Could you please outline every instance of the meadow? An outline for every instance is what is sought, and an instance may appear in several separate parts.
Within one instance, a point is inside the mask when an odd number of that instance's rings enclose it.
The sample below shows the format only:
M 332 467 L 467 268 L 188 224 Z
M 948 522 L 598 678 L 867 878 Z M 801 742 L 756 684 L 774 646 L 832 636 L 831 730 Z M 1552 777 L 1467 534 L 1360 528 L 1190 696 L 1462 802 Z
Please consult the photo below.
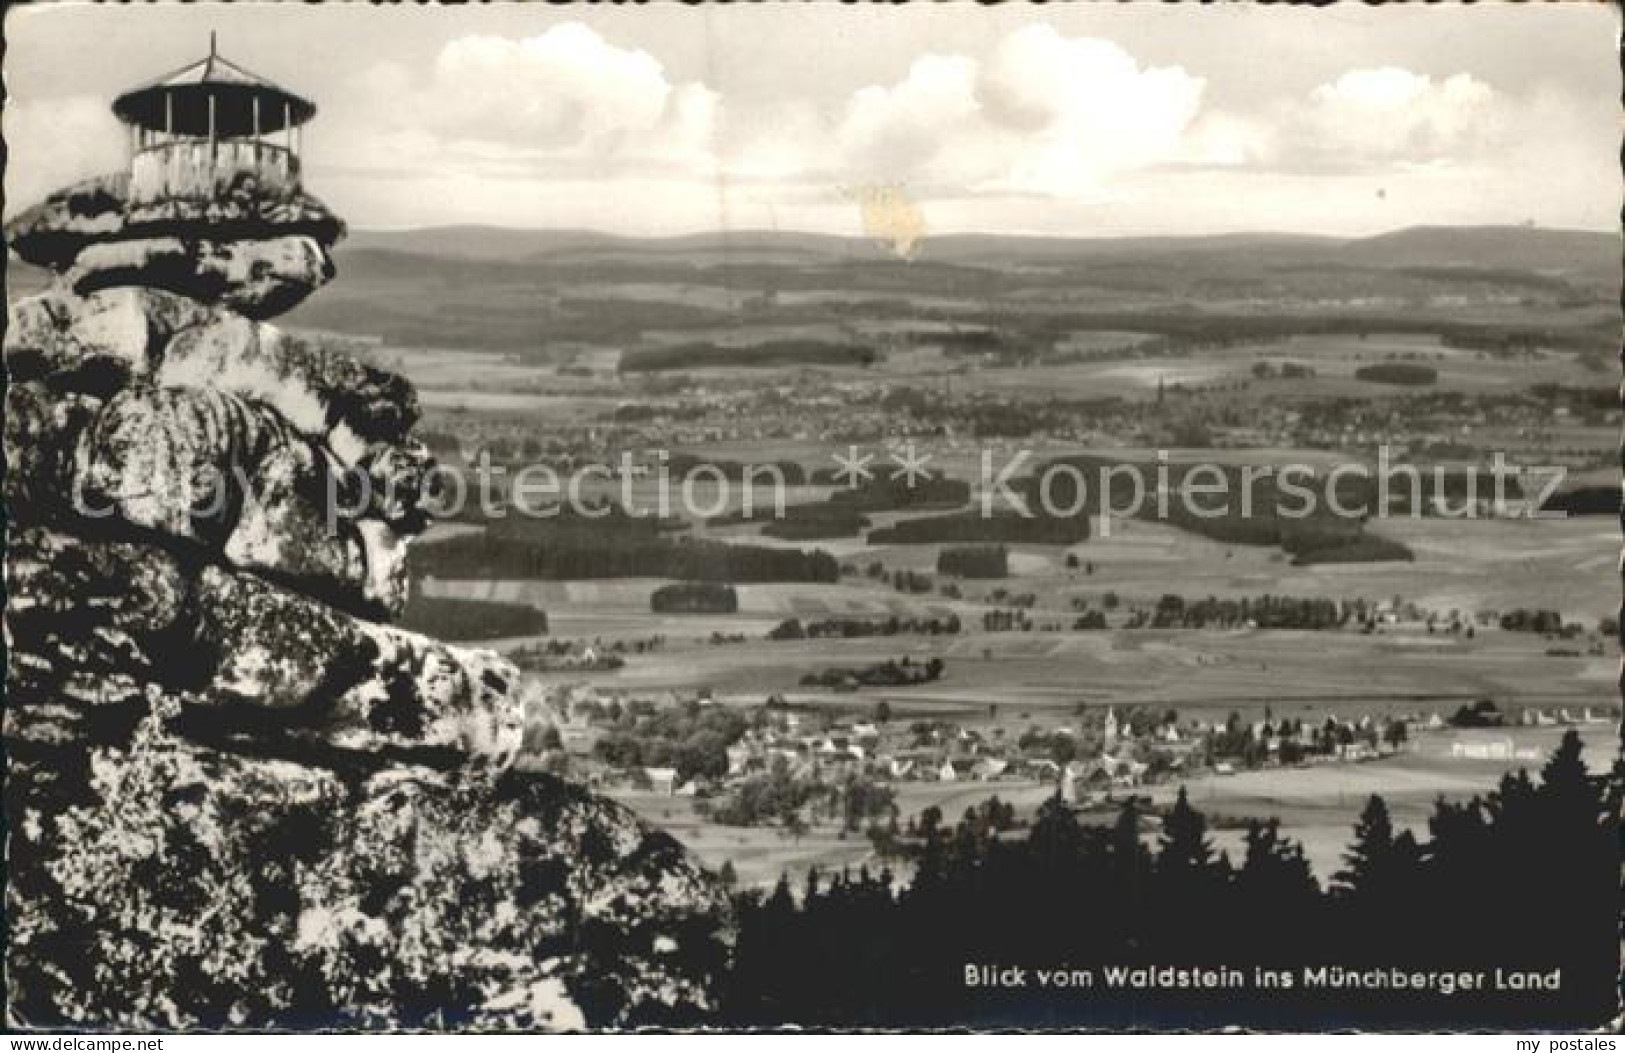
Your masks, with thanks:
M 457 440 L 466 458 L 488 442 L 533 442 L 577 463 L 655 449 L 737 463 L 787 462 L 824 474 L 853 446 L 887 458 L 916 442 L 946 476 L 974 484 L 988 455 L 997 466 L 1027 451 L 1030 463 L 1071 455 L 1238 466 L 1371 464 L 1378 443 L 1454 469 L 1502 452 L 1524 464 L 1564 464 L 1591 486 L 1617 485 L 1618 411 L 1608 391 L 1618 327 L 1618 250 L 1612 239 L 1557 233 L 1428 229 L 1360 240 L 1256 238 L 1102 242 L 983 238 L 930 238 L 911 264 L 863 242 L 762 234 L 647 241 L 513 232 L 510 238 L 447 237 L 457 254 L 405 235 L 362 235 L 338 260 L 346 277 L 291 322 L 372 340 L 371 356 L 417 382 L 429 429 Z M 944 542 L 923 542 L 907 525 L 952 509 L 869 508 L 826 538 L 741 521 L 742 488 L 699 483 L 678 535 L 764 550 L 822 550 L 846 568 L 836 581 L 734 581 L 739 609 L 726 614 L 651 613 L 650 594 L 674 581 L 640 564 L 626 577 L 541 581 L 437 568 L 436 545 L 485 529 L 474 521 L 439 526 L 414 552 L 424 596 L 521 604 L 546 613 L 548 634 L 485 640 L 504 651 L 545 639 L 601 645 L 659 636 L 664 643 L 612 670 L 529 673 L 555 690 L 584 685 L 611 696 L 708 693 L 724 706 L 757 707 L 767 696 L 859 721 L 884 702 L 896 720 L 944 720 L 989 736 L 1070 726 L 1106 707 L 1171 707 L 1185 720 L 1447 715 L 1466 702 L 1600 709 L 1617 703 L 1617 665 L 1604 623 L 1618 614 L 1618 523 L 1606 515 L 1563 519 L 1380 517 L 1363 528 L 1408 550 L 1410 560 L 1299 565 L 1277 546 L 1221 543 L 1172 524 L 1118 515 L 1091 519 L 1087 540 L 1009 543 L 1007 579 L 963 580 L 936 573 Z M 1225 820 L 1277 814 L 1326 878 L 1366 795 L 1383 792 L 1403 826 L 1423 823 L 1434 799 L 1484 791 L 1506 765 L 1450 757 L 1447 732 L 1428 732 L 1397 758 L 1194 778 L 1198 806 Z M 815 827 L 797 840 L 770 829 L 717 827 L 694 814 L 691 799 L 615 791 L 714 865 L 729 859 L 745 884 L 771 883 L 782 869 L 859 863 L 867 842 Z M 1168 592 L 1190 599 L 1272 596 L 1371 601 L 1395 613 L 1368 632 L 1126 628 L 1123 611 L 1151 608 Z M 900 657 L 943 659 L 945 675 L 933 684 L 836 692 L 801 686 L 806 675 Z M 770 640 L 783 620 L 924 618 L 959 618 L 960 634 Z M 895 785 L 905 816 L 935 804 L 951 816 L 995 793 L 1030 810 L 1053 788 L 1030 782 Z M 1554 610 L 1581 633 L 1564 641 L 1495 627 L 1495 614 L 1516 608 Z M 650 510 L 662 496 L 655 479 L 589 481 L 584 494 Z M 1358 371 L 1395 365 L 1425 367 L 1432 382 L 1408 386 L 1360 379 Z M 984 632 L 983 614 L 1012 608 L 1017 596 L 1031 631 Z M 839 488 L 797 484 L 782 491 L 788 504 L 825 504 Z M 1074 630 L 1080 608 L 1101 609 L 1116 604 L 1108 631 Z M 1474 634 L 1426 630 L 1424 614 L 1474 624 Z M 929 577 L 925 592 L 892 585 L 897 575 Z M 1543 751 L 1549 728 L 1514 733 Z

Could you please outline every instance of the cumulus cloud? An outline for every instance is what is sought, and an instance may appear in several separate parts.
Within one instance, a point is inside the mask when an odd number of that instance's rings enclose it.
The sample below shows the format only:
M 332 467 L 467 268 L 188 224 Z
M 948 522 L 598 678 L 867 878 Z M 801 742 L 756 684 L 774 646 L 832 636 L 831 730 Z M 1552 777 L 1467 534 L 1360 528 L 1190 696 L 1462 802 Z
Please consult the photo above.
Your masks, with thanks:
M 1200 106 L 1205 82 L 1179 67 L 1145 68 L 1115 42 L 1095 38 L 1068 38 L 1046 25 L 1032 25 L 1003 37 L 984 61 L 962 55 L 928 55 L 914 61 L 906 76 L 894 85 L 864 87 L 853 96 L 837 137 L 844 159 L 863 178 L 909 178 L 979 193 L 1016 192 L 1059 195 L 1086 193 L 1111 174 L 1171 158 Z
M 979 108 L 975 97 L 976 63 L 964 56 L 925 55 L 915 60 L 903 80 L 892 86 L 867 86 L 853 94 L 836 136 L 844 158 L 865 177 L 896 177 L 925 173 L 965 132 L 966 123 L 975 120 Z
M 534 37 L 517 40 L 495 36 L 467 36 L 449 42 L 436 58 L 427 91 L 427 116 L 437 130 L 452 137 L 509 142 L 516 139 L 537 146 L 572 146 L 595 143 L 654 127 L 662 118 L 672 89 L 659 62 L 646 52 L 614 47 L 585 25 L 565 23 Z
M 1205 81 L 1180 67 L 1144 67 L 1115 42 L 1096 38 L 1066 38 L 1050 26 L 1034 25 L 1010 34 L 1000 42 L 982 72 L 978 89 L 989 115 L 1006 127 L 1064 146 L 1079 158 L 1111 167 L 1134 167 L 1165 156 L 1175 148 L 1200 106 Z
M 1520 119 L 1520 104 L 1497 93 L 1490 85 L 1464 72 L 1439 79 L 1398 67 L 1349 70 L 1298 99 L 1281 100 L 1255 114 L 1214 114 L 1204 119 L 1192 141 L 1209 160 L 1297 171 L 1355 171 L 1469 162 L 1506 147 L 1510 130 Z
M 490 177 L 552 176 L 563 179 L 631 172 L 677 179 L 735 178 L 840 185 L 908 183 L 929 195 L 990 194 L 1088 195 L 1112 174 L 1169 158 L 1200 106 L 1204 81 L 1180 68 L 1148 68 L 1111 40 L 1066 37 L 1047 25 L 1031 25 L 1002 37 L 986 55 L 926 53 L 915 58 L 898 81 L 856 88 L 833 113 L 791 99 L 732 127 L 720 95 L 701 82 L 676 83 L 658 59 L 644 51 L 620 47 L 584 25 L 568 22 L 526 39 L 471 35 L 446 43 L 425 73 L 381 63 L 356 79 L 357 115 L 330 143 L 348 157 L 336 166 L 359 170 L 381 159 L 419 171 L 475 168 Z
M 1422 162 L 1470 153 L 1491 145 L 1498 130 L 1497 95 L 1487 84 L 1463 72 L 1438 80 L 1402 69 L 1388 68 L 1351 71 L 1312 91 L 1299 131 L 1314 137 L 1309 146 L 1348 152 L 1358 159 L 1416 161 Z
M 673 84 L 660 61 L 646 51 L 619 47 L 581 23 L 562 23 L 527 39 L 479 35 L 456 38 L 443 46 L 425 77 L 396 63 L 379 63 L 357 78 L 357 90 L 365 99 L 356 114 L 387 115 L 382 126 L 358 127 L 359 139 L 348 139 L 346 153 L 359 160 L 368 154 L 403 161 L 401 153 L 378 149 L 386 137 L 413 150 L 407 157 L 415 164 L 468 163 L 490 174 L 535 174 L 535 162 L 590 165 L 606 172 L 635 164 L 696 165 L 707 162 L 722 110 L 719 95 L 699 83 Z
M 1417 221 L 1520 221 L 1607 226 L 1618 212 L 1619 175 L 1610 137 L 1618 119 L 1609 102 L 1555 82 L 1543 89 L 1495 79 L 1491 67 L 1429 73 L 1382 65 L 1380 59 L 1323 55 L 1318 86 L 1286 97 L 1269 77 L 1244 92 L 1214 68 L 1211 88 L 1198 65 L 1151 64 L 1110 39 L 1070 35 L 1041 21 L 967 47 L 924 37 L 890 72 L 847 81 L 837 61 L 815 86 L 728 95 L 663 63 L 658 42 L 636 47 L 577 22 L 562 22 L 532 36 L 453 35 L 421 62 L 379 61 L 358 72 L 335 72 L 304 140 L 310 186 L 361 226 L 473 222 L 588 226 L 647 234 L 743 225 L 861 232 L 866 187 L 893 188 L 931 229 L 1100 232 L 1261 227 L 1377 229 Z M 5 173 L 9 212 L 24 207 L 58 185 L 125 165 L 123 133 L 100 95 L 19 96 L 7 101 L 3 120 L 13 162 Z M 770 59 L 721 44 L 710 68 Z
M 480 198 L 480 179 L 584 187 L 605 181 L 669 187 L 666 201 L 713 202 L 721 180 L 738 196 L 792 210 L 857 185 L 900 185 L 928 211 L 971 199 L 1007 204 L 1025 197 L 1097 207 L 1135 201 L 1150 173 L 1187 167 L 1327 174 L 1456 163 L 1505 140 L 1507 99 L 1468 73 L 1436 78 L 1395 67 L 1342 72 L 1304 95 L 1233 112 L 1204 105 L 1206 81 L 1184 67 L 1146 64 L 1111 39 L 1066 35 L 1047 24 L 1030 24 L 993 41 L 979 54 L 924 52 L 894 80 L 853 88 L 842 101 L 723 99 L 705 83 L 680 81 L 650 52 L 621 46 L 579 23 L 563 23 L 533 37 L 464 36 L 448 42 L 424 71 L 380 63 L 358 78 L 356 115 L 328 140 L 330 163 L 353 176 L 394 165 L 419 187 L 459 187 L 458 197 Z

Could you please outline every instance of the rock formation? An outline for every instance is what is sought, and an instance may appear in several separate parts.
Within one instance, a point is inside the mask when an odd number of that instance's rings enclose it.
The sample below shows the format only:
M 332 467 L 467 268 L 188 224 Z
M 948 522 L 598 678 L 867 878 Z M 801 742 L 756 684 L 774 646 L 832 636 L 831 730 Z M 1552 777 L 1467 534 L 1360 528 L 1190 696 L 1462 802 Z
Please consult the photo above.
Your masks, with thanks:
M 244 180 L 213 201 L 127 204 L 119 177 L 71 187 L 17 218 L 6 232 L 14 252 L 58 275 L 48 291 L 11 306 L 5 340 L 9 539 L 7 634 L 8 1007 L 13 1024 L 44 1027 L 378 1027 L 564 1028 L 692 1023 L 711 1010 L 733 939 L 724 894 L 667 835 L 645 829 L 624 810 L 558 778 L 514 770 L 523 730 L 517 670 L 496 655 L 446 645 L 387 625 L 406 600 L 405 542 L 428 525 L 430 458 L 411 433 L 419 411 L 407 381 L 267 323 L 332 277 L 329 250 L 343 225 L 303 191 L 270 195 Z

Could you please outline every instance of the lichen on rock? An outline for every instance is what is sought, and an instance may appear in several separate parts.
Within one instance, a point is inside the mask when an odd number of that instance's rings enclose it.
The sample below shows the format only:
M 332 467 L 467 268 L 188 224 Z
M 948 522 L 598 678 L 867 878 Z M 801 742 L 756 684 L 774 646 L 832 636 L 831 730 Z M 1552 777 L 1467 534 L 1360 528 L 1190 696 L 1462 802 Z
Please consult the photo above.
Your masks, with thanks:
M 386 624 L 406 601 L 405 548 L 428 524 L 432 459 L 412 433 L 420 411 L 407 380 L 267 322 L 332 277 L 328 250 L 344 228 L 316 199 L 236 181 L 215 199 L 128 204 L 125 180 L 111 176 L 66 189 L 7 225 L 13 249 L 59 275 L 48 291 L 10 306 L 6 344 L 7 657 L 8 1009 L 12 1025 L 39 1027 L 433 1027 L 564 1029 L 698 1023 L 713 1007 L 734 939 L 725 893 L 668 835 L 645 828 L 626 810 L 552 776 L 514 770 L 526 718 L 519 671 L 497 655 L 444 644 Z

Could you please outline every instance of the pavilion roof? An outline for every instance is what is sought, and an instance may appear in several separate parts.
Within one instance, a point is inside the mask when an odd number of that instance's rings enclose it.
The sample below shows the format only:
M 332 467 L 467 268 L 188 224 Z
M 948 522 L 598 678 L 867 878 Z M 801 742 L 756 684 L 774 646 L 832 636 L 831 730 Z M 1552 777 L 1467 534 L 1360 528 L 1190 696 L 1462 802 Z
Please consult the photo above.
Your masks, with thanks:
M 177 134 L 201 136 L 209 134 L 209 99 L 214 99 L 214 131 L 221 137 L 249 135 L 256 131 L 256 99 L 258 133 L 266 134 L 309 121 L 317 112 L 314 103 L 218 55 L 212 35 L 208 56 L 119 95 L 112 106 L 115 114 L 123 121 L 156 131 L 171 131 Z

